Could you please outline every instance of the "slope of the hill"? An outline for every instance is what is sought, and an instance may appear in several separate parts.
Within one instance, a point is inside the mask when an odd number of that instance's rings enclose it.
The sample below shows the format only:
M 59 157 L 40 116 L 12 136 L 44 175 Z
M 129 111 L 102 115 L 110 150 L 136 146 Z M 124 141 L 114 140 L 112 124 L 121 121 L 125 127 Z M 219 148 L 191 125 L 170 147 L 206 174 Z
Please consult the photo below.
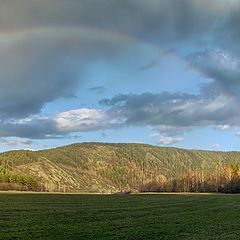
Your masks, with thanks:
M 11 151 L 0 154 L 0 183 L 7 188 L 12 184 L 16 187 L 20 185 L 29 190 L 36 188 L 39 190 L 60 191 L 105 192 L 113 192 L 123 190 L 128 190 L 137 191 L 143 186 L 150 184 L 151 186 L 157 183 L 164 184 L 165 189 L 168 187 L 167 182 L 171 181 L 171 188 L 183 185 L 182 190 L 189 191 L 193 188 L 201 189 L 210 181 L 214 182 L 213 188 L 218 187 L 222 184 L 222 181 L 231 180 L 233 176 L 239 176 L 240 157 L 240 153 L 236 152 L 222 152 L 206 151 L 188 150 L 173 148 L 166 148 L 142 144 L 117 144 L 95 143 L 80 143 L 48 150 L 36 151 Z

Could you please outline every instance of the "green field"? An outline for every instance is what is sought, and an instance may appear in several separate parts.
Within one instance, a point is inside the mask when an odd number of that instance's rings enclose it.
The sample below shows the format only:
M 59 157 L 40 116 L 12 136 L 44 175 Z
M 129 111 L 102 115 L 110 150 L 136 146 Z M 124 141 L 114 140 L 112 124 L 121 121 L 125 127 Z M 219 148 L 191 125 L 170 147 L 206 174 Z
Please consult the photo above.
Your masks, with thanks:
M 4 193 L 0 195 L 0 239 L 79 239 L 137 239 L 135 240 L 145 239 L 240 239 L 240 195 L 230 195 L 170 194 L 142 195 L 73 195 L 41 194 L 22 194 Z

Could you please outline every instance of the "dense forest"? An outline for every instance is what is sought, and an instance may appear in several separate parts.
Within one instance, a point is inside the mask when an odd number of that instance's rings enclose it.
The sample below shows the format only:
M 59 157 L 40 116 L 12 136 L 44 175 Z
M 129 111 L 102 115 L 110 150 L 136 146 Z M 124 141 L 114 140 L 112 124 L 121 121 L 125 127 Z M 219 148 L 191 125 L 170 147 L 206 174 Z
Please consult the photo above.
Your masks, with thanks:
M 188 150 L 173 148 L 160 147 L 142 144 L 117 144 L 95 143 L 81 143 L 53 149 L 38 151 L 28 151 L 26 150 L 5 152 L 0 154 L 0 190 L 43 191 L 84 192 L 93 192 L 112 193 L 121 191 L 144 192 L 215 192 L 236 193 L 240 192 L 240 152 L 222 152 L 210 151 Z

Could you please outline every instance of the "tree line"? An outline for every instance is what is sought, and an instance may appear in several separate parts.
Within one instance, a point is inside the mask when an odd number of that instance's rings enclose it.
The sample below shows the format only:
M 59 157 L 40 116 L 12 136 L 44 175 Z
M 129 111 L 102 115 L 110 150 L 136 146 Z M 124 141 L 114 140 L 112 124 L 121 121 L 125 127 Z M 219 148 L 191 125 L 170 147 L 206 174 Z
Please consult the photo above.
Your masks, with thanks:
M 240 164 L 230 164 L 232 165 L 227 165 L 220 169 L 211 172 L 205 173 L 200 170 L 194 172 L 194 171 L 189 170 L 182 176 L 178 178 L 174 178 L 166 179 L 162 181 L 158 179 L 153 179 L 144 183 L 140 185 L 139 190 L 141 192 L 209 192 L 232 193 L 240 193 Z

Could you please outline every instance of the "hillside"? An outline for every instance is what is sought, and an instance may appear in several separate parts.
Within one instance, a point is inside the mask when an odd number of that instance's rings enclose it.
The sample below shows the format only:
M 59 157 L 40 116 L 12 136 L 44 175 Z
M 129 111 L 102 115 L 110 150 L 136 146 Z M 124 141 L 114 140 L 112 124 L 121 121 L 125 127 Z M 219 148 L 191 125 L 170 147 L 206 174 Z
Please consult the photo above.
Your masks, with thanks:
M 240 152 L 224 152 L 206 151 L 188 150 L 173 148 L 167 148 L 141 144 L 117 144 L 95 143 L 80 143 L 48 150 L 34 151 L 25 151 L 27 150 L 5 152 L 0 154 L 0 188 L 5 189 L 49 191 L 69 191 L 92 192 L 117 192 L 121 190 L 141 191 L 216 191 L 228 185 L 240 175 Z

